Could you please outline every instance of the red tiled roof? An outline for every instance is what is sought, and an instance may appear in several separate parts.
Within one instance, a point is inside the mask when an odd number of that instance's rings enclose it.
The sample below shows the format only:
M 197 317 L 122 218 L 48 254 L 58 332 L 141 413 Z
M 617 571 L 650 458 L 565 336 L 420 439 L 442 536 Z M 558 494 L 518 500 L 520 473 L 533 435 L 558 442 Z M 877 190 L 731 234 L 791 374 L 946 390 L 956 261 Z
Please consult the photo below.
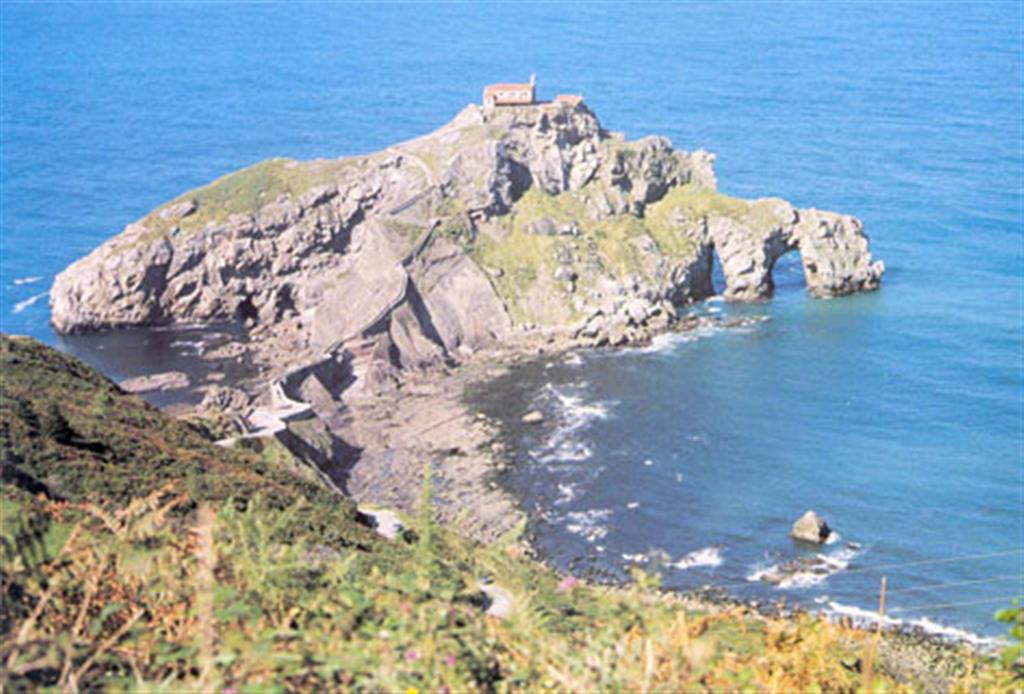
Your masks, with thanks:
M 495 84 L 487 85 L 484 90 L 485 92 L 510 90 L 533 89 L 535 86 L 528 83 L 497 83 Z
M 561 94 L 556 97 L 556 102 L 569 104 L 574 106 L 582 103 L 584 99 L 582 95 L 568 94 Z

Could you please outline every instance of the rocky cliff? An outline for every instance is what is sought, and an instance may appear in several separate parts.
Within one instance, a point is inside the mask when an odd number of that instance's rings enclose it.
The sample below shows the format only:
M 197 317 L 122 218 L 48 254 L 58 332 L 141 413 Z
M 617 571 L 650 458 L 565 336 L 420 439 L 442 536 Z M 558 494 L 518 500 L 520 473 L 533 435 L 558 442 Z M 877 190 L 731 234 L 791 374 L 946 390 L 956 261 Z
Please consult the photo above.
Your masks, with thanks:
M 718 193 L 710 153 L 678 151 L 660 136 L 631 141 L 605 130 L 585 105 L 542 104 L 522 107 L 467 107 L 450 123 L 431 134 L 368 156 L 306 162 L 276 159 L 233 173 L 160 207 L 59 274 L 51 293 L 52 320 L 57 331 L 72 332 L 119 326 L 243 321 L 257 353 L 288 356 L 288 364 L 349 360 L 351 373 L 386 381 L 389 372 L 458 359 L 464 353 L 538 332 L 556 333 L 587 344 L 617 344 L 644 337 L 676 320 L 674 307 L 712 295 L 713 253 L 720 255 L 729 300 L 758 301 L 772 296 L 772 267 L 780 256 L 796 249 L 801 255 L 808 291 L 822 298 L 878 288 L 884 267 L 873 261 L 860 222 L 844 214 L 798 209 L 780 199 L 742 200 Z

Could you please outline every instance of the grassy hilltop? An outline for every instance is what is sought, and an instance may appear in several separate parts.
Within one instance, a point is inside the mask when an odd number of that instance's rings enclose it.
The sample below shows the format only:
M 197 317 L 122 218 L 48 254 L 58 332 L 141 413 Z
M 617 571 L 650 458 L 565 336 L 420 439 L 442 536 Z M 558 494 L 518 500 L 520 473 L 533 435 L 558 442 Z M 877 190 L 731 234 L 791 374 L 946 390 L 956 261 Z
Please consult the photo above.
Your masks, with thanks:
M 515 539 L 485 547 L 471 544 L 431 522 L 429 481 L 425 484 L 420 514 L 401 540 L 384 541 L 360 522 L 353 502 L 321 487 L 315 477 L 273 443 L 238 451 L 212 445 L 201 427 L 166 416 L 76 361 L 24 337 L 0 337 L 0 436 L 3 557 L 0 656 L 4 689 L 157 689 L 461 691 L 466 690 L 855 690 L 866 684 L 889 692 L 916 686 L 893 681 L 878 658 L 871 663 L 872 635 L 807 617 L 768 620 L 742 608 L 705 612 L 657 591 L 655 576 L 638 574 L 635 584 L 622 590 L 590 586 L 557 575 L 524 557 Z M 1012 672 L 990 663 L 965 663 L 952 681 L 960 689 L 1013 688 Z M 504 620 L 486 615 L 482 579 L 503 587 L 514 599 L 511 614 Z

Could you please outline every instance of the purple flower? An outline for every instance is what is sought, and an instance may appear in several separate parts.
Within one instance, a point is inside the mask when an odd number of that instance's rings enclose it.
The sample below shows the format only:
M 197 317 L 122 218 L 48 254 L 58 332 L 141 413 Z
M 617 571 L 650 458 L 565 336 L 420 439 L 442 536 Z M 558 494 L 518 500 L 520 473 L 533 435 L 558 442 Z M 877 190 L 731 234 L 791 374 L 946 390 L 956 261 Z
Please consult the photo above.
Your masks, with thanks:
M 447 654 L 445 658 L 445 662 L 448 667 L 454 667 L 457 661 L 455 656 L 451 654 Z
M 411 662 L 417 660 L 419 656 L 415 650 L 410 649 L 405 652 L 405 659 Z
M 577 585 L 578 581 L 575 577 L 569 575 L 562 579 L 557 588 L 559 592 L 565 592 L 570 590 Z

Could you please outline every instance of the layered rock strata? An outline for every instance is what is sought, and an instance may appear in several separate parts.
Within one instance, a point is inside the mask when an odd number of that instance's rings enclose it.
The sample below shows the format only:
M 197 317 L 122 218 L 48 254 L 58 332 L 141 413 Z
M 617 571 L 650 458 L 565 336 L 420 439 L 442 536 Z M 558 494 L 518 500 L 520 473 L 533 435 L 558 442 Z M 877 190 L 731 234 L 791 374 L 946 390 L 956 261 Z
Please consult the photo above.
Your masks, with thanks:
M 713 295 L 712 270 L 715 253 L 721 258 L 727 300 L 758 301 L 771 298 L 773 265 L 785 252 L 800 252 L 808 291 L 819 298 L 877 289 L 884 267 L 873 260 L 860 221 L 840 214 L 798 209 L 781 199 L 743 200 L 718 193 L 711 153 L 679 151 L 660 136 L 631 141 L 604 129 L 587 106 L 557 103 L 517 107 L 466 107 L 453 121 L 429 135 L 366 156 L 304 162 L 275 159 L 241 170 L 175 199 L 135 223 L 60 274 L 50 292 L 53 326 L 64 334 L 112 327 L 240 321 L 248 332 L 240 346 L 290 401 L 309 402 L 318 413 L 329 413 L 344 398 L 393 390 L 401 374 L 453 364 L 476 351 L 554 335 L 577 344 L 616 345 L 645 339 L 678 323 L 676 307 Z
M 710 296 L 713 253 L 721 257 L 727 299 L 755 302 L 772 296 L 772 268 L 780 256 L 795 249 L 801 254 L 808 291 L 822 298 L 877 288 L 884 266 L 871 260 L 867 239 L 857 219 L 833 213 L 798 209 L 779 199 L 744 201 L 717 193 L 712 154 L 674 150 L 665 138 L 651 137 L 632 142 L 605 130 L 585 105 L 548 104 L 525 107 L 486 109 L 472 105 L 435 133 L 366 157 L 306 162 L 271 160 L 230 175 L 176 199 L 134 224 L 59 275 L 51 292 L 52 322 L 60 333 L 111 327 L 242 320 L 256 339 L 271 350 L 311 358 L 351 344 L 401 370 L 453 358 L 523 332 L 557 329 L 592 339 L 596 316 L 621 315 L 626 326 L 653 319 L 657 330 L 673 320 L 673 307 Z

